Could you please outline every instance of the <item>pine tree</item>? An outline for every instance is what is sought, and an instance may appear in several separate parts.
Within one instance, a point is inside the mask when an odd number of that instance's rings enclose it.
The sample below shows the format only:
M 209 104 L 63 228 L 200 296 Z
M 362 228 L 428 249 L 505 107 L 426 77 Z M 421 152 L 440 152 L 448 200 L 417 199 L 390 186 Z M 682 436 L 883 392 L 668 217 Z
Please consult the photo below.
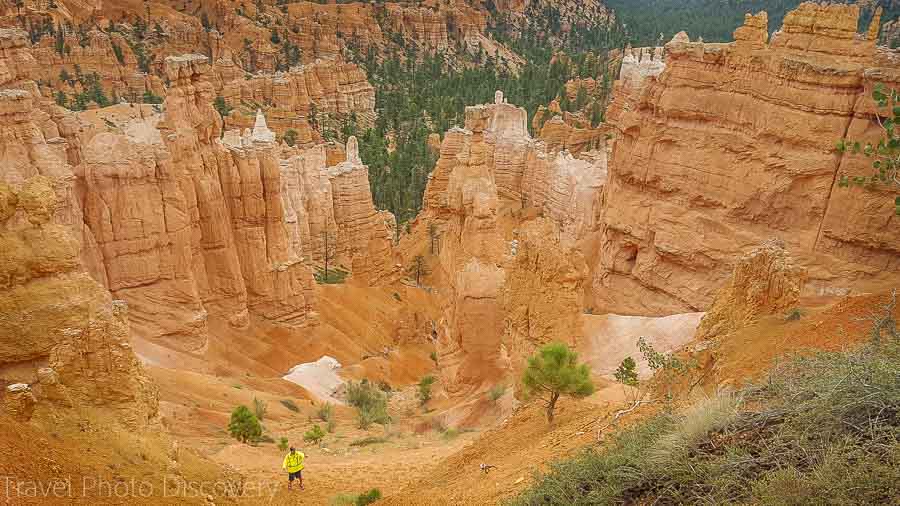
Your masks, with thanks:
M 540 397 L 545 403 L 547 420 L 552 423 L 556 404 L 561 395 L 566 395 L 581 399 L 594 393 L 594 386 L 590 378 L 590 367 L 586 364 L 577 364 L 578 355 L 563 343 L 551 343 L 544 346 L 533 356 L 528 359 L 528 364 L 523 374 L 522 382 L 526 396 L 530 397 L 535 396 Z
M 257 417 L 252 413 L 250 409 L 243 405 L 236 407 L 232 413 L 228 427 L 229 434 L 236 439 L 244 443 L 256 441 L 262 435 L 262 428 Z

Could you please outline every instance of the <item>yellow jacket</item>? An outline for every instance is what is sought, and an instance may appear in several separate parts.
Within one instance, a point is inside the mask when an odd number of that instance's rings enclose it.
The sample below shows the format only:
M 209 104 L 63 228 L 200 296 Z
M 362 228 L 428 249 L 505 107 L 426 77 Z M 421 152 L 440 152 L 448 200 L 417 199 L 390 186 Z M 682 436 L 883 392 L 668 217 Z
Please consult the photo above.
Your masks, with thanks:
M 301 471 L 304 467 L 303 461 L 304 463 L 305 456 L 302 452 L 298 451 L 293 452 L 295 453 L 288 453 L 285 457 L 283 463 L 283 469 L 287 470 L 290 473 Z

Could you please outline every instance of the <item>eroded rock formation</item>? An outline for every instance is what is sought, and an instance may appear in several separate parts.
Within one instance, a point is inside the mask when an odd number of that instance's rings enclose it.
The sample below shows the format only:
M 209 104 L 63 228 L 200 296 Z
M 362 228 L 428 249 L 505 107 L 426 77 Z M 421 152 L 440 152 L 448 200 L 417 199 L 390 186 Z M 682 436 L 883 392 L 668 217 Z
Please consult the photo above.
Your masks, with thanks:
M 174 348 L 193 351 L 204 349 L 209 315 L 226 319 L 233 325 L 245 326 L 252 315 L 283 324 L 303 325 L 311 321 L 315 297 L 312 270 L 322 258 L 321 232 L 332 233 L 340 247 L 336 261 L 354 273 L 354 279 L 373 283 L 387 279 L 395 271 L 392 253 L 392 216 L 374 210 L 365 166 L 360 162 L 354 138 L 346 161 L 329 171 L 323 147 L 302 150 L 279 144 L 260 111 L 252 130 L 222 132 L 222 120 L 212 105 L 215 89 L 207 58 L 199 54 L 167 58 L 166 78 L 170 86 L 164 107 L 123 104 L 75 114 L 47 104 L 28 90 L 5 90 L 0 97 L 6 117 L 3 158 L 9 167 L 2 178 L 14 185 L 36 175 L 51 176 L 57 197 L 65 204 L 53 209 L 55 222 L 75 230 L 84 263 L 89 273 L 117 298 L 128 302 L 131 325 L 140 337 L 161 339 Z M 21 85 L 13 80 L 5 86 Z
M 441 370 L 444 388 L 452 393 L 462 393 L 519 372 L 525 357 L 546 342 L 558 340 L 574 344 L 581 332 L 582 283 L 586 273 L 579 249 L 587 231 L 594 226 L 589 222 L 603 186 L 606 159 L 602 151 L 577 159 L 565 152 L 549 152 L 543 142 L 531 138 L 527 132 L 525 111 L 505 102 L 500 91 L 492 104 L 466 108 L 466 128 L 451 129 L 442 140 L 440 157 L 425 192 L 425 209 L 417 222 L 417 230 L 436 228 L 440 236 L 437 267 L 445 284 L 440 290 L 444 311 L 438 330 Z
M 796 304 L 801 294 L 806 273 L 804 269 L 794 264 L 792 259 L 785 250 L 785 244 L 779 240 L 770 240 L 739 259 L 731 276 L 717 294 L 711 307 L 701 322 L 697 335 L 697 339 L 706 339 L 726 334 L 752 323 L 760 316 L 785 312 Z
M 871 160 L 835 152 L 835 141 L 844 137 L 866 140 L 878 138 L 871 92 L 878 82 L 896 88 L 900 75 L 895 53 L 875 46 L 875 29 L 857 35 L 858 6 L 805 3 L 784 18 L 784 27 L 769 40 L 765 13 L 748 17 L 731 44 L 692 43 L 683 32 L 666 45 L 664 66 L 651 61 L 652 73 L 624 67 L 607 117 L 616 129 L 600 226 L 600 250 L 595 262 L 591 305 L 602 312 L 634 314 L 666 314 L 706 309 L 730 272 L 733 260 L 770 237 L 782 238 L 798 263 L 809 271 L 806 294 L 837 294 L 896 281 L 900 275 L 900 234 L 889 191 L 838 188 L 840 174 L 866 173 Z
M 281 138 L 288 130 L 296 131 L 296 144 L 308 147 L 322 140 L 319 133 L 313 126 L 327 117 L 339 118 L 354 116 L 361 130 L 371 126 L 374 120 L 375 90 L 369 83 L 363 70 L 356 65 L 337 61 L 317 61 L 282 73 L 256 75 L 249 79 L 229 79 L 228 75 L 220 72 L 220 65 L 216 64 L 217 79 L 222 82 L 217 87 L 218 92 L 233 111 L 226 119 L 226 128 L 250 128 L 255 120 L 255 109 L 251 115 L 247 104 L 265 104 L 268 124 Z
M 35 176 L 13 186 L 0 182 L 0 351 L 0 382 L 11 385 L 4 393 L 3 401 L 7 411 L 23 421 L 28 420 L 36 408 L 35 404 L 45 400 L 66 407 L 76 404 L 83 407 L 100 406 L 111 409 L 117 419 L 132 428 L 142 428 L 158 422 L 157 390 L 145 375 L 129 341 L 126 303 L 112 300 L 109 293 L 85 272 L 79 258 L 79 242 L 71 235 L 69 227 L 53 221 L 58 202 L 49 177 Z

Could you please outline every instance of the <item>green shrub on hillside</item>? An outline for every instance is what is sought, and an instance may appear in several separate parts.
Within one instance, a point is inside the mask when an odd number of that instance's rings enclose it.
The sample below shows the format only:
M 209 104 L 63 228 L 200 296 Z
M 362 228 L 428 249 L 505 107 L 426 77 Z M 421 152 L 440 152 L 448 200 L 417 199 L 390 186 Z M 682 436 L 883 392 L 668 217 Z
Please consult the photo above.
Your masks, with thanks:
M 376 423 L 384 425 L 390 422 L 390 417 L 387 411 L 387 395 L 375 385 L 364 378 L 359 382 L 349 382 L 347 388 L 347 399 L 349 404 L 357 409 L 357 418 L 359 427 L 366 430 L 372 423 Z
M 262 428 L 257 417 L 245 406 L 241 405 L 233 410 L 228 427 L 228 431 L 231 436 L 240 441 L 246 443 L 258 441 L 262 434 Z
M 317 418 L 325 422 L 329 422 L 333 420 L 334 416 L 334 407 L 332 403 L 326 402 L 320 406 L 316 413 Z
M 556 342 L 545 345 L 533 356 L 528 358 L 528 364 L 523 374 L 522 381 L 524 392 L 528 397 L 539 397 L 546 404 L 546 414 L 548 421 L 552 423 L 556 404 L 561 395 L 565 395 L 580 398 L 591 395 L 594 391 L 594 386 L 590 378 L 590 369 L 587 364 L 577 364 L 578 355 L 565 344 Z
M 315 424 L 312 428 L 305 432 L 303 437 L 304 441 L 309 442 L 315 444 L 320 444 L 325 437 L 325 433 L 319 425 Z
M 435 383 L 436 379 L 433 375 L 425 375 L 420 381 L 417 387 L 417 396 L 421 405 L 425 406 L 432 397 L 432 385 Z

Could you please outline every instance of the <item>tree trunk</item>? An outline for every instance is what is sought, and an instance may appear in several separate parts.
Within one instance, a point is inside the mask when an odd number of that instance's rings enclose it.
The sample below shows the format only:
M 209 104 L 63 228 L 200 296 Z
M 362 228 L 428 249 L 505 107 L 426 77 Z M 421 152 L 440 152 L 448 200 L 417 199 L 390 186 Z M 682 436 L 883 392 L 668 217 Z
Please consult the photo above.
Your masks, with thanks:
M 555 405 L 560 395 L 559 393 L 553 392 L 547 404 L 547 418 L 549 423 L 552 423 L 554 419 L 554 413 Z

